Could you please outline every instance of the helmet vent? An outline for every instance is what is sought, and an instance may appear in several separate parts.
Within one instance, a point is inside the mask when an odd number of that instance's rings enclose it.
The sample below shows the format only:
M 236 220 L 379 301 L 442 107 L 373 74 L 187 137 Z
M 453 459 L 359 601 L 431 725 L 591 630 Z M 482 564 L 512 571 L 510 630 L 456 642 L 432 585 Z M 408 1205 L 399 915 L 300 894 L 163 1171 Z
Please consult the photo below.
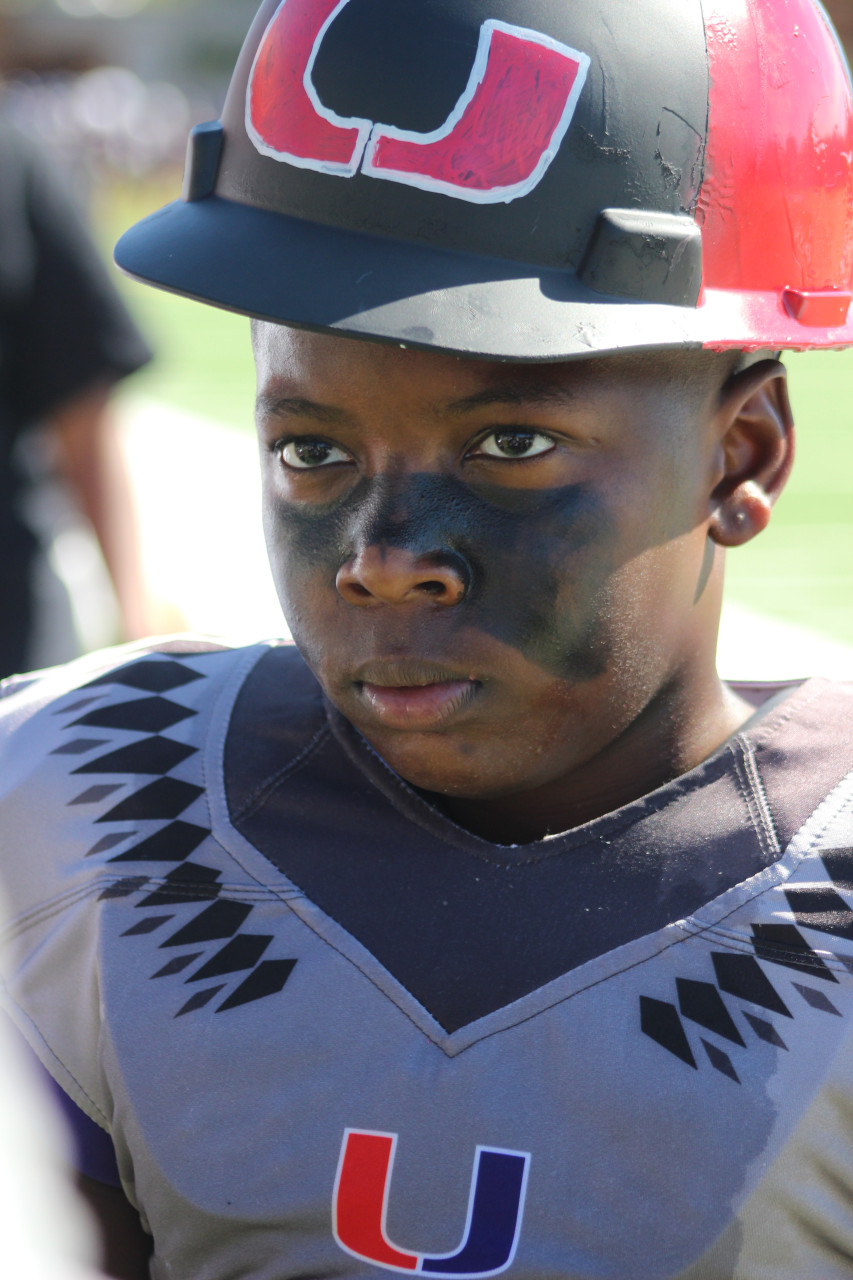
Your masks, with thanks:
M 783 305 L 790 316 L 804 326 L 827 328 L 842 326 L 846 324 L 852 298 L 850 293 L 833 290 L 822 290 L 804 291 L 786 287 L 782 292 Z
M 701 230 L 690 218 L 678 215 L 627 209 L 603 209 L 599 215 L 579 273 L 580 281 L 595 292 L 647 302 L 696 307 L 702 280 Z
M 184 200 L 190 202 L 204 199 L 213 194 L 218 174 L 224 139 L 223 125 L 218 120 L 196 125 L 190 133 L 182 196 Z

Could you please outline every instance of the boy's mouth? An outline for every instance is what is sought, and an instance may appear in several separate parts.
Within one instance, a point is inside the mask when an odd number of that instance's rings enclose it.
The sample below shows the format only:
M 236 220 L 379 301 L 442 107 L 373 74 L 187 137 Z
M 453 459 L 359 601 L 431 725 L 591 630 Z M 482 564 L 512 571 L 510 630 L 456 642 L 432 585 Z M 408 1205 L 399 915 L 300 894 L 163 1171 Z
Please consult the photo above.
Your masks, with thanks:
M 456 713 L 469 705 L 483 686 L 474 676 L 466 676 L 434 664 L 408 660 L 368 663 L 358 671 L 354 684 L 360 701 L 386 728 L 423 729 L 440 726 Z

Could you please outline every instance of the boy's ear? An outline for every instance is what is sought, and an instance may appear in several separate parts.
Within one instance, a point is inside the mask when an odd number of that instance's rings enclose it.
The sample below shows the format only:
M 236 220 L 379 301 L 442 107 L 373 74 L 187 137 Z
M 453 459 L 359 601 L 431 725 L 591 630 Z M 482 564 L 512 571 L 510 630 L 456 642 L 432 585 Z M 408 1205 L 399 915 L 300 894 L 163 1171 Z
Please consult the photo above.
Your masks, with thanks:
M 712 540 L 724 548 L 745 544 L 768 525 L 773 505 L 783 489 L 791 470 L 794 453 L 794 426 L 788 397 L 786 369 L 778 360 L 765 360 L 731 376 L 722 389 L 715 419 L 718 442 L 716 482 L 711 494 L 712 507 L 708 531 Z

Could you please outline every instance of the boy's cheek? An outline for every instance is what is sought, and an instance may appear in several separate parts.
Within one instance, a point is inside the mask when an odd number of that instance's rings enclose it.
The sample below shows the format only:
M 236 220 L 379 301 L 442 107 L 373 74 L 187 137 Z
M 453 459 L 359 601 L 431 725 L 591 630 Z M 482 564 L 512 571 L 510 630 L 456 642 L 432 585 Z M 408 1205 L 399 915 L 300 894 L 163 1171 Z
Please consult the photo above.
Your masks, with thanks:
M 494 571 L 483 591 L 471 601 L 466 624 L 498 642 L 523 660 L 556 677 L 575 682 L 601 674 L 607 664 L 608 645 L 603 621 L 611 612 L 607 606 L 609 576 L 613 558 L 603 546 L 592 547 L 567 538 L 562 544 L 546 540 L 525 540 L 526 545 L 495 557 Z
M 293 505 L 266 495 L 264 505 L 264 531 L 271 571 L 278 596 L 288 622 L 292 626 L 291 612 L 301 609 L 326 588 L 334 595 L 335 577 L 344 557 L 342 553 L 340 521 L 306 513 Z

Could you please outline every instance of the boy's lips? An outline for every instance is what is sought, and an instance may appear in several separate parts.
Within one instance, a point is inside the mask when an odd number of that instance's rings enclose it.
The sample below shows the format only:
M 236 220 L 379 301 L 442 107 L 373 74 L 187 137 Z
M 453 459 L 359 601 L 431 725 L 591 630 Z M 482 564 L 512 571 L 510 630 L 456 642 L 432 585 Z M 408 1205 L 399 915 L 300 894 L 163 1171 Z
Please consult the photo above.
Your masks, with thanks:
M 409 660 L 369 663 L 360 668 L 353 682 L 360 702 L 387 728 L 422 729 L 439 726 L 471 703 L 482 687 L 481 682 L 471 675 L 463 675 L 436 664 Z

